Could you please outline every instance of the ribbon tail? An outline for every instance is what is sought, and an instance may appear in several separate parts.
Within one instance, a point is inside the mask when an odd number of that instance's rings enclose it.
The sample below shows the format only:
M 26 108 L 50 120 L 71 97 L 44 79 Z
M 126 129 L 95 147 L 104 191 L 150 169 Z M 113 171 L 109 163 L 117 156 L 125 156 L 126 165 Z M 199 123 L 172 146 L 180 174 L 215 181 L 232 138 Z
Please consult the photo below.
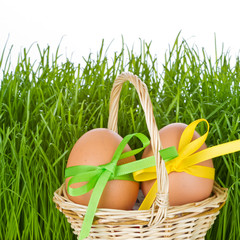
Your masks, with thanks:
M 82 240 L 86 238 L 89 235 L 97 207 L 103 191 L 111 174 L 109 171 L 104 171 L 102 175 L 99 178 L 92 193 L 88 206 L 84 219 L 81 229 L 81 231 L 79 235 L 78 240 Z
M 157 181 L 155 181 L 153 185 L 144 199 L 138 210 L 146 210 L 150 209 L 150 208 L 152 205 L 156 197 L 157 191 Z
M 215 173 L 215 169 L 211 167 L 204 166 L 198 165 L 193 165 L 188 168 L 184 169 L 184 173 L 185 172 L 194 176 L 198 177 L 205 178 L 209 179 L 214 180 Z
M 239 151 L 240 151 L 240 140 L 235 140 L 227 143 L 219 144 L 219 145 L 207 148 L 188 157 L 184 160 L 184 163 L 182 168 L 188 167 L 195 164 L 202 162 L 206 160 L 221 156 Z

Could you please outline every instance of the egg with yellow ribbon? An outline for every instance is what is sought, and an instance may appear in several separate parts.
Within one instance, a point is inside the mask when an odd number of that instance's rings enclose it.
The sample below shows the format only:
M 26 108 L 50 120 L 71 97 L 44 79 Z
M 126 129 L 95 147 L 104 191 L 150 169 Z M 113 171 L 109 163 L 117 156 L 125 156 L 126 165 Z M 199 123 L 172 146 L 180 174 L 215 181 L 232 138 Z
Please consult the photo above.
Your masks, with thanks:
M 174 162 L 168 166 L 166 166 L 168 172 L 169 180 L 169 204 L 173 206 L 196 202 L 206 199 L 210 196 L 213 188 L 214 180 L 214 168 L 212 159 L 208 159 L 195 165 L 196 173 L 192 175 L 187 172 L 180 169 L 177 164 L 174 167 Z M 185 162 L 183 156 L 185 152 L 189 151 L 185 146 L 183 132 L 185 132 L 185 141 L 187 136 L 189 143 L 198 142 L 198 146 L 203 138 L 193 127 L 188 128 L 188 125 L 181 123 L 173 123 L 164 127 L 159 131 L 162 147 L 164 149 L 174 146 L 179 153 L 180 150 L 183 160 L 181 161 Z M 152 180 L 141 182 L 141 188 L 144 195 L 146 196 L 154 184 L 156 184 L 156 179 Z M 199 169 L 203 168 L 208 171 L 209 168 L 210 177 L 202 177 L 196 176 L 199 167 Z M 143 152 L 142 158 L 145 158 L 153 155 L 153 153 L 150 144 Z M 201 151 L 207 148 L 204 139 L 199 147 L 195 152 Z M 196 126 L 198 123 L 195 122 Z

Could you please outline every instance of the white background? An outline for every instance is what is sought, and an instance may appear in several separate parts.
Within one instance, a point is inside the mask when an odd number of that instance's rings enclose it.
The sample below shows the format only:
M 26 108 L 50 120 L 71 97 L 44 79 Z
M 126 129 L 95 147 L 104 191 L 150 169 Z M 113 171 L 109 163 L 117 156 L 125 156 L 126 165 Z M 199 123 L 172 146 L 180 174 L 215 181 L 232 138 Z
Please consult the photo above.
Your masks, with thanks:
M 0 54 L 7 41 L 7 50 L 13 45 L 11 60 L 14 65 L 19 54 L 24 48 L 28 48 L 33 44 L 29 54 L 33 59 L 38 57 L 37 42 L 42 49 L 50 45 L 53 54 L 61 40 L 60 51 L 63 62 L 66 57 L 77 63 L 82 62 L 82 57 L 87 57 L 90 52 L 94 55 L 100 48 L 102 39 L 105 38 L 105 49 L 111 43 L 107 56 L 112 57 L 113 52 L 121 50 L 123 36 L 125 44 L 131 49 L 134 45 L 135 53 L 139 52 L 139 47 L 140 39 L 144 40 L 148 43 L 152 40 L 152 54 L 157 56 L 160 66 L 163 62 L 164 54 L 172 44 L 181 30 L 180 40 L 185 39 L 191 47 L 194 43 L 200 49 L 204 47 L 209 56 L 215 57 L 215 33 L 216 35 L 218 53 L 220 54 L 224 43 L 224 52 L 228 51 L 234 61 L 239 54 L 240 44 L 240 6 L 239 1 L 230 0 L 226 1 L 206 0 L 199 1 L 189 0 L 167 0 L 163 1 L 159 0 L 123 0 L 119 1 L 109 0 L 43 0 L 39 1 L 35 0 L 0 0 Z

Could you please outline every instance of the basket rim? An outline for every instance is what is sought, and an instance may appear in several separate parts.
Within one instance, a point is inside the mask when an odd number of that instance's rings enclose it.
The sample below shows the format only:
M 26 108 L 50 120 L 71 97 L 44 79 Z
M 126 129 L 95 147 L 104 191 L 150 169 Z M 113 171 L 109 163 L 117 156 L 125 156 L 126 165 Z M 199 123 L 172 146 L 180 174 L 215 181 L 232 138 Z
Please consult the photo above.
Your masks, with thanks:
M 204 217 L 218 215 L 220 210 L 225 204 L 227 199 L 228 193 L 228 189 L 220 186 L 215 180 L 213 190 L 213 195 L 208 198 L 198 202 L 185 204 L 178 206 L 169 206 L 168 209 L 166 218 L 164 220 L 165 223 L 173 223 L 177 221 L 181 221 L 187 219 L 187 218 L 196 219 Z M 92 224 L 94 226 L 98 225 L 111 226 L 115 225 L 124 226 L 149 226 L 150 220 L 154 215 L 157 215 L 157 210 L 152 208 L 148 210 L 123 210 L 103 208 L 98 208 L 95 214 L 94 220 Z M 84 218 L 87 208 L 87 206 L 74 203 L 65 196 L 64 196 L 65 182 L 54 193 L 53 201 L 55 202 L 57 209 L 65 215 L 65 217 L 72 219 L 78 219 L 78 221 L 83 222 Z M 108 218 L 109 216 L 113 216 L 114 220 Z
M 177 211 L 188 213 L 188 212 L 192 212 L 192 209 L 195 209 L 199 207 L 204 206 L 210 205 L 210 207 L 208 208 L 214 209 L 218 209 L 220 210 L 224 205 L 227 199 L 228 188 L 221 187 L 215 180 L 214 182 L 213 191 L 211 196 L 201 201 L 197 202 L 190 203 L 177 206 L 168 206 L 168 212 Z M 64 203 L 70 208 L 64 207 L 59 207 L 63 209 L 74 211 L 75 208 L 78 211 L 82 211 L 83 215 L 85 213 L 88 207 L 88 206 L 83 205 L 72 202 L 67 196 L 66 194 L 65 181 L 54 193 L 53 201 L 58 205 L 60 206 L 60 202 Z M 96 214 L 95 212 L 95 216 L 106 215 L 111 213 L 113 214 L 117 214 L 128 213 L 129 215 L 138 213 L 142 214 L 152 212 L 152 207 L 148 210 L 136 210 L 138 209 L 128 210 L 113 209 L 107 208 L 98 208 Z M 220 201 L 215 201 L 218 200 Z

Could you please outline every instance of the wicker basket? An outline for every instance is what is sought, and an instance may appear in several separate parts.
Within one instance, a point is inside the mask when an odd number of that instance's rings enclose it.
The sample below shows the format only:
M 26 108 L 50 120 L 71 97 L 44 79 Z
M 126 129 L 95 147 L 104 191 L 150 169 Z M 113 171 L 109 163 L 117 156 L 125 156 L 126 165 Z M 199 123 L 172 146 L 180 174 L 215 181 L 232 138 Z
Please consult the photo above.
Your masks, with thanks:
M 144 111 L 149 133 L 150 134 L 152 147 L 156 161 L 157 173 L 158 192 L 153 205 L 150 210 L 133 210 L 129 211 L 110 209 L 98 209 L 95 215 L 95 218 L 88 239 L 173 239 L 204 239 L 206 233 L 211 227 L 222 206 L 224 205 L 227 197 L 227 189 L 221 187 L 215 182 L 212 195 L 203 201 L 179 206 L 168 206 L 168 175 L 165 166 L 164 161 L 160 159 L 159 151 L 161 147 L 160 138 L 154 116 L 151 102 L 146 85 L 136 76 L 130 73 L 122 73 L 117 78 L 114 83 L 110 99 L 110 107 L 108 128 L 117 132 L 117 124 L 119 103 L 120 93 L 124 82 L 129 81 L 134 85 L 137 91 Z M 76 204 L 70 201 L 67 197 L 65 190 L 65 183 L 54 193 L 53 200 L 60 211 L 64 213 L 77 236 L 80 232 L 87 206 Z

